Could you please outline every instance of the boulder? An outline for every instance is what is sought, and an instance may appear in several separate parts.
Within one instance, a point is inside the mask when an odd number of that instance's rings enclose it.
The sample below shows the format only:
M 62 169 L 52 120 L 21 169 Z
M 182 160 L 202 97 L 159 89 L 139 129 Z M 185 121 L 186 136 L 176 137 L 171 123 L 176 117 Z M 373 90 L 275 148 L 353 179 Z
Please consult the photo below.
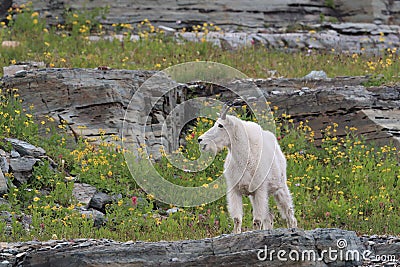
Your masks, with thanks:
M 33 167 L 36 163 L 40 161 L 40 160 L 35 158 L 26 156 L 27 157 L 10 158 L 10 167 L 12 174 L 13 172 L 14 179 L 14 183 L 18 186 L 20 185 L 28 182 L 32 175 Z
M 7 153 L 3 150 L 0 149 L 0 170 L 4 171 L 3 172 L 3 173 L 7 173 L 9 170 L 9 163 L 7 157 Z
M 0 18 L 4 18 L 6 17 L 8 13 L 8 9 L 12 6 L 13 2 L 13 0 L 3 0 L 2 2 L 1 0 L 0 7 Z
M 82 183 L 74 183 L 73 192 L 72 190 L 72 195 L 78 203 L 84 204 L 84 207 L 87 208 L 89 207 L 89 203 L 90 203 L 93 197 L 97 191 L 96 187 L 92 186 L 88 184 Z
M 3 41 L 1 45 L 3 49 L 4 48 L 14 48 L 20 46 L 20 42 L 16 41 Z M 17 71 L 19 70 L 14 70 Z
M 18 158 L 11 158 L 10 161 L 10 166 L 12 171 L 15 172 L 31 172 L 33 169 L 33 167 L 39 160 L 35 158 L 29 157 L 22 157 Z
M 321 70 L 322 71 L 316 71 L 314 70 L 310 72 L 310 73 L 303 77 L 303 79 L 313 80 L 314 79 L 324 79 L 328 78 L 326 73 L 325 72 Z
M 45 155 L 47 153 L 46 152 L 43 148 L 39 147 L 37 147 L 27 142 L 12 138 L 6 138 L 5 140 L 11 143 L 12 146 L 20 155 L 25 156 L 40 157 Z
M 47 66 L 42 62 L 38 62 L 30 61 L 28 62 L 20 62 L 17 64 L 3 67 L 3 72 L 4 76 L 7 76 L 24 77 L 29 69 L 30 70 L 45 68 Z M 19 42 L 14 42 L 10 44 L 18 45 L 17 44 L 19 45 Z M 4 43 L 3 41 L 3 45 L 4 47 Z
M 3 172 L 0 168 L 0 196 L 1 196 L 7 193 L 8 191 L 8 186 L 7 179 L 4 177 Z
M 21 157 L 20 153 L 13 149 L 12 151 L 11 149 L 10 156 L 12 158 L 17 158 Z
M 101 192 L 97 192 L 91 199 L 89 205 L 89 207 L 93 208 L 100 211 L 105 212 L 105 205 L 108 204 L 112 203 L 112 199 L 108 194 Z

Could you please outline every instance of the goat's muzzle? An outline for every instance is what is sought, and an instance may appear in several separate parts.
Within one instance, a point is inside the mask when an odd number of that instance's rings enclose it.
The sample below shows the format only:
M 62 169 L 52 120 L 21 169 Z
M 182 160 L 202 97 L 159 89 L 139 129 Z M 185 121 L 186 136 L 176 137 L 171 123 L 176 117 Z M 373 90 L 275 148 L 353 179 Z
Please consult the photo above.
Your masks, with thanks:
M 201 150 L 205 151 L 208 145 L 208 142 L 203 142 L 205 141 L 201 138 L 198 138 L 198 142 Z

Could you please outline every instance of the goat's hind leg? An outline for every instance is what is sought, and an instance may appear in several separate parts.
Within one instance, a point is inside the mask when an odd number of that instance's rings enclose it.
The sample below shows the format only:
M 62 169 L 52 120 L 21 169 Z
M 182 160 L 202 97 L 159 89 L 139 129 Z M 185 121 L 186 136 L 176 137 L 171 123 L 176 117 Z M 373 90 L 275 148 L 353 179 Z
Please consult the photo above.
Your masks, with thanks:
M 288 187 L 284 187 L 279 189 L 274 193 L 274 197 L 279 211 L 283 219 L 287 220 L 287 224 L 288 228 L 297 228 L 297 221 L 294 215 L 294 207 L 291 195 L 290 194 Z
M 230 215 L 234 222 L 234 228 L 233 233 L 237 234 L 241 233 L 241 229 L 242 223 L 243 212 L 242 195 L 237 190 L 231 189 L 227 194 L 228 210 Z
M 263 194 L 265 193 L 261 191 L 256 191 L 253 195 L 249 195 L 249 198 L 251 202 L 253 210 L 253 229 L 255 230 L 259 230 L 263 229 L 264 230 L 273 228 L 273 217 L 269 210 L 267 194 Z

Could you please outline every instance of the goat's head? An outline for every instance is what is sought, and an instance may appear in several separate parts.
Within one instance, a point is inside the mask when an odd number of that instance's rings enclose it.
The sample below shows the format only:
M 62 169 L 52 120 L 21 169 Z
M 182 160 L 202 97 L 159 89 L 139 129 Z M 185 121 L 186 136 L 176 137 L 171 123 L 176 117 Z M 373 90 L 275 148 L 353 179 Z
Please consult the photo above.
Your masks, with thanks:
M 231 133 L 233 125 L 233 122 L 230 116 L 226 116 L 229 109 L 233 104 L 225 104 L 223 107 L 219 117 L 212 128 L 211 128 L 197 139 L 200 145 L 200 149 L 204 151 L 210 151 L 216 153 L 220 151 L 225 147 L 229 147 L 231 143 Z

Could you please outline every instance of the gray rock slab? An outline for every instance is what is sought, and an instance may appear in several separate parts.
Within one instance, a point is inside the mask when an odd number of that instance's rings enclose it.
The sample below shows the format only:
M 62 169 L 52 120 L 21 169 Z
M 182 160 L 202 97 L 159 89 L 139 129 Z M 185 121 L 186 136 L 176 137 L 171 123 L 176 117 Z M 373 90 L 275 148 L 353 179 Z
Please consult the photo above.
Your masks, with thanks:
M 18 187 L 29 182 L 30 178 L 32 177 L 32 173 L 31 171 L 27 172 L 21 172 L 15 171 L 13 172 L 13 176 L 14 178 L 13 183 Z
M 18 64 L 14 65 L 7 66 L 3 67 L 3 70 L 4 76 L 12 76 L 19 77 L 23 77 L 25 76 L 20 74 L 25 73 L 29 70 L 33 70 L 36 69 L 45 68 L 45 63 L 43 62 L 35 62 L 31 61 L 29 62 L 22 62 Z M 18 43 L 19 46 L 19 43 L 20 42 L 15 42 L 11 44 L 13 44 Z
M 38 157 L 43 156 L 47 153 L 46 152 L 43 148 L 35 146 L 27 142 L 12 138 L 6 138 L 6 141 L 10 142 L 14 149 L 18 152 L 23 156 L 25 155 L 29 156 Z
M 387 256 L 392 255 L 397 256 L 397 257 L 400 261 L 400 256 L 399 258 L 400 252 L 400 242 L 396 243 L 388 244 L 389 243 L 382 244 L 378 244 L 374 245 L 373 250 L 373 251 L 375 255 L 385 255 Z
M 13 149 L 10 153 L 10 157 L 13 158 L 17 158 L 21 157 L 20 153 Z
M 12 76 L 16 74 L 17 72 L 26 70 L 29 67 L 26 65 L 12 65 L 4 67 L 3 66 L 3 70 L 4 76 Z
M 9 170 L 9 164 L 8 160 L 6 156 L 0 156 L 0 170 L 1 170 L 5 173 L 7 173 Z
M 87 243 L 84 247 L 80 247 L 32 253 L 26 257 L 24 264 L 30 266 L 44 264 L 58 266 L 79 266 L 99 266 L 112 263 L 116 266 L 154 266 L 158 265 L 165 266 L 317 266 L 321 267 L 334 266 L 354 266 L 361 265 L 361 261 L 343 258 L 332 261 L 321 257 L 322 251 L 338 249 L 338 240 L 346 240 L 347 244 L 351 244 L 348 249 L 343 247 L 343 253 L 354 249 L 355 253 L 360 253 L 365 249 L 354 232 L 337 229 L 319 229 L 306 231 L 298 229 L 275 229 L 273 230 L 247 232 L 237 235 L 232 234 L 198 240 L 187 240 L 172 242 L 136 242 L 115 244 L 111 246 L 99 245 Z M 301 258 L 304 251 L 308 252 L 305 258 Z M 282 256 L 287 260 L 280 260 Z
M 29 157 L 21 157 L 19 158 L 11 158 L 10 161 L 10 166 L 13 172 L 30 172 L 33 170 L 33 166 L 40 160 L 35 158 Z
M 4 175 L 2 170 L 0 168 L 0 196 L 7 193 L 8 189 L 8 186 L 7 181 Z
M 312 71 L 308 74 L 303 77 L 303 79 L 324 79 L 328 78 L 326 73 L 322 70 L 320 70 L 318 71 L 314 70 Z

